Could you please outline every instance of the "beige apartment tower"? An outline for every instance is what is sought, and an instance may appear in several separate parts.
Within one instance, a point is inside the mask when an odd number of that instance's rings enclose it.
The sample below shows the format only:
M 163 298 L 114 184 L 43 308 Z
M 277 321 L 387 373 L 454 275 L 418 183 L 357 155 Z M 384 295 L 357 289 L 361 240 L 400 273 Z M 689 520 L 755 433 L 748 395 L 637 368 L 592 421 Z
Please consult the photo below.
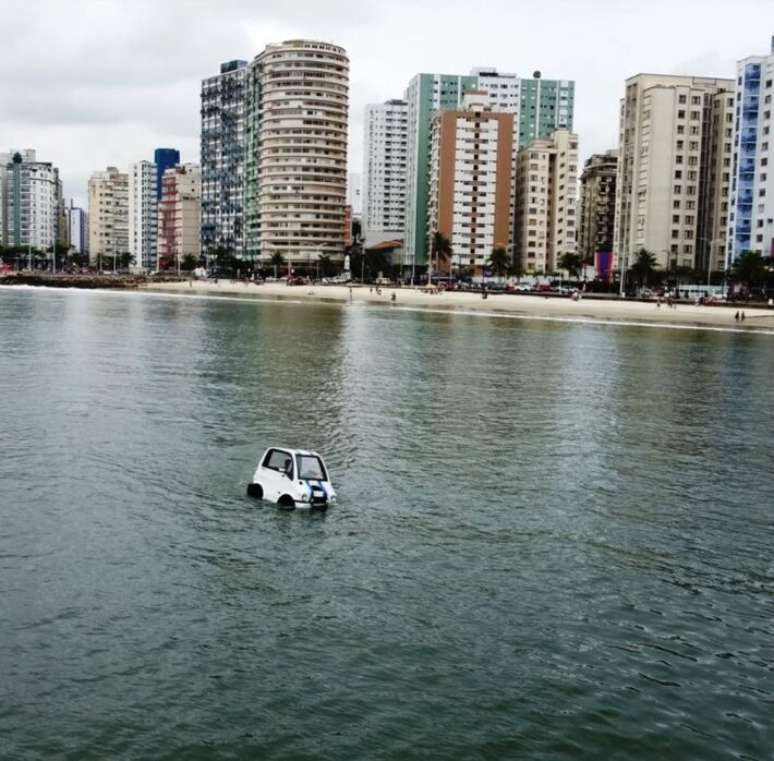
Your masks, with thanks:
M 322 254 L 343 258 L 345 242 L 344 226 L 347 184 L 347 157 L 349 62 L 345 49 L 329 43 L 311 40 L 291 40 L 269 46 L 253 60 L 247 76 L 245 216 L 247 227 L 247 255 L 267 262 L 278 253 L 287 261 L 312 262 Z
M 631 266 L 635 253 L 644 248 L 653 254 L 662 270 L 683 267 L 701 270 L 722 269 L 725 253 L 733 154 L 734 80 L 680 76 L 640 74 L 626 80 L 626 93 L 620 105 L 619 154 L 616 187 L 616 212 L 614 242 L 617 269 Z
M 473 90 L 466 93 L 463 100 L 463 110 L 438 112 L 434 117 L 431 128 L 431 152 L 428 206 L 428 229 L 431 240 L 434 232 L 440 232 L 451 241 L 452 256 L 445 266 L 459 272 L 464 269 L 480 274 L 494 247 L 504 247 L 511 256 L 512 184 L 513 139 L 514 117 L 508 113 L 496 113 L 489 110 L 487 93 Z
M 104 257 L 118 257 L 129 252 L 128 224 L 129 220 L 128 207 L 128 174 L 120 172 L 116 167 L 109 167 L 104 171 L 96 172 L 91 175 L 88 184 L 89 208 L 89 255 L 91 263 L 101 265 Z
M 549 138 L 532 140 L 519 154 L 516 189 L 516 208 L 514 234 L 516 259 L 526 274 L 550 274 L 558 271 L 562 255 L 576 253 L 578 142 L 577 135 L 563 129 L 554 132 Z
M 200 237 L 201 219 L 201 173 L 199 165 L 191 163 L 168 168 L 162 178 L 162 193 L 158 209 L 158 268 L 162 270 L 178 268 L 186 256 L 193 256 L 198 260 L 201 255 L 201 241 Z

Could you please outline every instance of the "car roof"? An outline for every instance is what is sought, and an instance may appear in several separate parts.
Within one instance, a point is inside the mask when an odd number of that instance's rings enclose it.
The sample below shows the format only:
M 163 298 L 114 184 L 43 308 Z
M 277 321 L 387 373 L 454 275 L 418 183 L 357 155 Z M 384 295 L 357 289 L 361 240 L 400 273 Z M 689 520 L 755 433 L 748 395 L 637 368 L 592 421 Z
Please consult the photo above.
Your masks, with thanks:
M 321 457 L 315 452 L 310 450 L 306 450 L 294 449 L 289 447 L 279 446 L 274 446 L 269 448 L 265 451 L 267 451 L 275 449 L 290 453 L 294 456 L 301 455 L 307 455 Z

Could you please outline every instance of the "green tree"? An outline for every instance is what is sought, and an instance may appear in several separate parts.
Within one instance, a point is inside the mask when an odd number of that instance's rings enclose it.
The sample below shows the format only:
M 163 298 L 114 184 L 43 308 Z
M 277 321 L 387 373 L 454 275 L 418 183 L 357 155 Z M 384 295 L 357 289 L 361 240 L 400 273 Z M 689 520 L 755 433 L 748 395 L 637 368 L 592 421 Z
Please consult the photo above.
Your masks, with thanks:
M 452 252 L 452 248 L 450 240 L 440 232 L 436 231 L 433 235 L 431 246 L 431 265 L 428 269 L 428 283 L 431 283 L 432 271 L 432 258 L 436 263 L 436 267 L 440 272 L 440 264 L 441 260 L 446 260 L 451 258 Z
M 579 254 L 565 253 L 560 258 L 558 263 L 560 268 L 569 274 L 570 278 L 577 281 L 583 268 L 583 259 Z
M 325 278 L 333 276 L 336 271 L 336 267 L 329 255 L 323 254 L 318 257 L 318 267 L 320 276 Z
M 194 254 L 188 253 L 183 256 L 181 263 L 181 269 L 186 272 L 191 272 L 197 267 L 199 263 L 199 259 Z
M 752 251 L 745 251 L 739 255 L 732 265 L 731 273 L 732 279 L 735 283 L 744 285 L 750 290 L 765 281 L 767 276 L 767 269 L 766 262 L 760 254 Z
M 499 278 L 507 274 L 511 263 L 506 249 L 502 246 L 495 246 L 492 251 L 487 261 L 488 266 Z
M 285 257 L 279 252 L 277 252 L 272 255 L 270 259 L 270 263 L 274 268 L 274 275 L 275 279 L 279 276 L 278 273 L 285 263 Z
M 520 258 L 516 258 L 512 263 L 509 271 L 511 275 L 515 277 L 519 280 L 525 274 L 524 269 L 522 262 Z
M 355 243 L 360 243 L 362 240 L 362 227 L 360 219 L 353 219 L 351 226 L 352 238 Z
M 637 281 L 640 288 L 644 285 L 648 283 L 651 276 L 656 270 L 658 266 L 656 257 L 646 249 L 642 248 L 635 255 L 634 262 L 630 268 L 632 275 Z

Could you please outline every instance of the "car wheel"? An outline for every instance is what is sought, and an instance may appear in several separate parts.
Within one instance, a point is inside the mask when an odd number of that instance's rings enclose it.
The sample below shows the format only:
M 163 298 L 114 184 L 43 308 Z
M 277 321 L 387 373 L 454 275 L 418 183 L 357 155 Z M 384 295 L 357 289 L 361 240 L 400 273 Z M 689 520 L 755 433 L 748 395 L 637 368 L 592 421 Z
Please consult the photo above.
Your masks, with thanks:
M 291 496 L 287 495 L 282 495 L 279 499 L 277 503 L 279 507 L 286 509 L 293 509 L 295 506 L 295 502 Z
M 250 483 L 247 487 L 247 496 L 257 499 L 263 499 L 263 490 L 261 484 Z

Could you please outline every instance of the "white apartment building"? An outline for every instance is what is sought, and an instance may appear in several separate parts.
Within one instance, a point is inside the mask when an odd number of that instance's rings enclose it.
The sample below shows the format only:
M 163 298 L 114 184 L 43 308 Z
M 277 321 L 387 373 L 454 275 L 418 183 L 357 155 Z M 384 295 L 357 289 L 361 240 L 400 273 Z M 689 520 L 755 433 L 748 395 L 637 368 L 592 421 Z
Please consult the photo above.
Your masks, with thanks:
M 89 209 L 89 257 L 92 264 L 102 264 L 103 257 L 119 257 L 129 251 L 128 230 L 128 175 L 113 167 L 108 167 L 105 171 L 93 172 L 88 183 Z
M 365 150 L 362 180 L 362 228 L 366 245 L 370 246 L 386 241 L 402 239 L 404 234 L 406 199 L 407 117 L 407 103 L 402 100 L 389 100 L 382 104 L 366 105 L 364 146 Z
M 619 154 L 616 183 L 616 213 L 614 239 L 617 269 L 631 266 L 637 252 L 644 248 L 654 255 L 661 268 L 688 267 L 704 270 L 723 268 L 729 210 L 732 152 L 734 80 L 680 76 L 641 74 L 626 80 L 626 92 L 620 107 Z
M 564 254 L 576 254 L 578 153 L 578 140 L 576 135 L 566 130 L 556 130 L 550 138 L 533 140 L 519 153 L 516 195 L 517 197 L 514 235 L 516 257 L 525 273 L 554 273 L 560 269 L 559 261 Z
M 128 180 L 128 236 L 129 252 L 134 260 L 132 265 L 135 270 L 150 272 L 157 270 L 158 207 L 156 195 L 156 178 L 157 168 L 154 162 L 143 160 L 129 165 Z
M 7 246 L 28 246 L 44 252 L 56 242 L 59 228 L 59 213 L 61 206 L 62 190 L 58 169 L 50 163 L 37 161 L 35 150 L 28 149 L 23 151 L 11 151 L 0 154 L 0 243 Z
M 727 266 L 731 267 L 735 259 L 745 251 L 754 251 L 765 257 L 774 256 L 774 140 L 772 112 L 774 112 L 774 37 L 770 54 L 765 56 L 752 56 L 739 61 L 737 65 L 734 147 L 734 173 L 729 231 Z

